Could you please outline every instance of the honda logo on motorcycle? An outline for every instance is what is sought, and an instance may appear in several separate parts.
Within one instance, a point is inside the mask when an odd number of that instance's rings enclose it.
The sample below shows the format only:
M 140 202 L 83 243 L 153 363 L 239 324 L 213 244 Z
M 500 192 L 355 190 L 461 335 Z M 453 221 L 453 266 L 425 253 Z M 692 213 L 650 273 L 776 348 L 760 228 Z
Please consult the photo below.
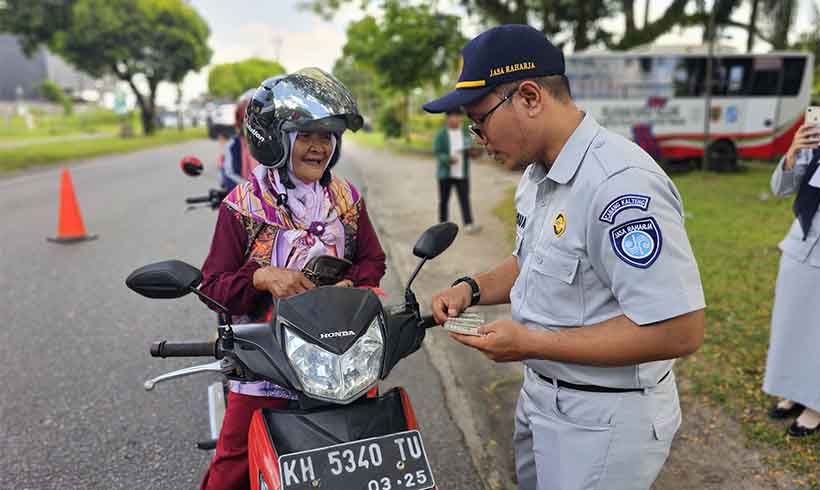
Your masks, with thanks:
M 356 336 L 356 333 L 352 331 L 347 330 L 349 331 L 340 331 L 334 332 L 324 333 L 320 335 L 320 339 L 323 339 L 339 337 Z

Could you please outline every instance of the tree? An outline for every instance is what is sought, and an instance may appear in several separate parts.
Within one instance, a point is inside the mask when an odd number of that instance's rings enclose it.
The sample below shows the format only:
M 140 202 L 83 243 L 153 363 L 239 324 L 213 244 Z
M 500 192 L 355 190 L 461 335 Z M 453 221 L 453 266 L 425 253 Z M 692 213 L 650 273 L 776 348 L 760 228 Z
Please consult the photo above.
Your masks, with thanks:
M 200 69 L 208 63 L 212 54 L 206 43 L 210 29 L 194 9 L 181 0 L 6 0 L 6 8 L 0 16 L 0 27 L 21 36 L 25 45 L 30 47 L 45 44 L 77 68 L 95 77 L 112 75 L 128 84 L 136 97 L 145 134 L 151 134 L 155 129 L 156 91 L 160 81 L 179 83 L 189 71 Z M 38 16 L 49 17 L 52 7 L 58 13 L 57 20 L 42 19 Z M 25 24 L 31 20 L 38 28 L 30 32 Z M 147 92 L 140 88 L 143 82 L 147 87 Z
M 372 16 L 368 16 L 359 21 L 350 24 L 347 31 L 347 41 L 342 53 L 353 62 L 371 68 L 382 88 L 401 93 L 403 98 L 402 110 L 406 137 L 409 106 L 408 99 L 410 91 L 427 83 L 438 85 L 443 75 L 455 68 L 458 51 L 466 41 L 459 31 L 459 19 L 455 16 L 435 13 L 426 6 L 402 6 L 398 0 L 389 0 L 384 3 L 384 17 L 380 23 Z
M 222 97 L 236 98 L 249 89 L 258 87 L 262 81 L 273 76 L 287 72 L 282 65 L 276 61 L 272 61 L 255 58 L 251 58 L 239 62 L 219 64 L 212 67 L 208 77 L 208 89 L 210 94 Z
M 815 60 L 820 59 L 820 25 L 817 23 L 820 22 L 820 10 L 816 4 L 813 4 L 813 16 L 812 29 L 801 33 L 797 42 L 794 47 L 801 50 L 813 53 Z M 820 93 L 820 63 L 815 62 L 814 69 L 814 78 L 813 95 Z
M 388 98 L 379 85 L 379 81 L 376 73 L 372 67 L 358 62 L 351 56 L 343 56 L 335 61 L 332 71 L 333 75 L 341 81 L 354 95 L 360 110 L 366 116 L 378 113 Z
M 27 55 L 32 55 L 39 45 L 48 45 L 53 48 L 52 41 L 56 32 L 66 29 L 69 24 L 70 13 L 75 0 L 4 0 L 0 5 L 0 32 L 7 32 L 16 34 L 24 51 Z
M 479 16 L 484 22 L 494 24 L 523 23 L 532 25 L 541 30 L 559 47 L 571 41 L 576 52 L 595 45 L 602 45 L 612 49 L 623 50 L 650 43 L 677 26 L 707 25 L 708 17 L 703 7 L 690 12 L 692 3 L 704 5 L 703 0 L 673 0 L 660 17 L 650 21 L 648 14 L 649 0 L 644 0 L 643 21 L 639 26 L 636 20 L 637 0 L 459 0 L 469 13 Z M 367 5 L 366 0 L 310 0 L 302 2 L 306 7 L 325 16 L 329 16 L 345 4 Z M 623 24 L 617 29 L 608 29 L 601 23 L 604 19 L 613 17 L 619 14 L 623 17 Z M 717 0 L 723 6 L 730 6 L 726 19 L 740 2 L 733 0 Z M 746 24 L 733 23 L 740 27 Z M 775 2 L 782 0 L 763 0 Z M 717 25 L 722 25 L 718 18 Z

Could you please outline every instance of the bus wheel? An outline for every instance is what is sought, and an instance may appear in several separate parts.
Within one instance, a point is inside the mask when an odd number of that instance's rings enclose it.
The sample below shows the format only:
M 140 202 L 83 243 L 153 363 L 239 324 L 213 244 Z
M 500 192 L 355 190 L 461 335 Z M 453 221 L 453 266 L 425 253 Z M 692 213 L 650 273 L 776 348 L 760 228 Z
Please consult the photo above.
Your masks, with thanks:
M 736 149 L 733 143 L 728 140 L 723 139 L 713 142 L 709 147 L 709 161 L 708 170 L 719 172 L 730 172 L 737 171 L 738 167 Z

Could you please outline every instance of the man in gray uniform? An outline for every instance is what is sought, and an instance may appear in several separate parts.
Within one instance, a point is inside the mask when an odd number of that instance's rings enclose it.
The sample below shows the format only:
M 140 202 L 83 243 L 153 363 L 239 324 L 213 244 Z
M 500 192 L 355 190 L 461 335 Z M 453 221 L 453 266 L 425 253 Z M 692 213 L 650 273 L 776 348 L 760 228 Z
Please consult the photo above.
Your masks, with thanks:
M 533 28 L 521 25 L 506 25 L 490 29 L 469 42 L 462 51 L 463 68 L 455 91 L 424 106 L 428 112 L 443 112 L 454 106 L 464 106 L 477 141 L 508 168 L 529 163 L 516 191 L 517 225 L 516 244 L 512 256 L 485 273 L 460 279 L 431 299 L 434 316 L 440 324 L 475 304 L 512 303 L 512 319 L 499 320 L 480 327 L 481 336 L 452 335 L 457 341 L 480 350 L 497 362 L 524 361 L 526 372 L 516 411 L 514 442 L 519 489 L 568 490 L 595 489 L 608 490 L 649 489 L 662 467 L 682 418 L 672 366 L 675 358 L 695 352 L 703 341 L 705 304 L 698 270 L 685 230 L 681 199 L 676 187 L 651 157 L 635 144 L 599 126 L 591 116 L 580 111 L 570 97 L 562 53 Z

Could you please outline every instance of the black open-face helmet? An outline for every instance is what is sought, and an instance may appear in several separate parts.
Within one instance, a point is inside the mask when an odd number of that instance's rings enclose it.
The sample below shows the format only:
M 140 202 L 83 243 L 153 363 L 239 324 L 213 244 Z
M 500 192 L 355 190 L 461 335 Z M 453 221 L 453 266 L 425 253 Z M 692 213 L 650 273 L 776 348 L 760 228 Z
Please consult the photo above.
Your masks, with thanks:
M 286 134 L 291 131 L 328 131 L 336 135 L 336 149 L 326 169 L 326 176 L 338 160 L 341 148 L 341 135 L 347 128 L 356 131 L 362 127 L 363 119 L 349 90 L 333 76 L 317 68 L 306 68 L 290 74 L 273 77 L 264 81 L 250 100 L 245 116 L 246 137 L 251 155 L 262 164 L 269 167 L 285 169 L 290 155 L 290 140 Z

